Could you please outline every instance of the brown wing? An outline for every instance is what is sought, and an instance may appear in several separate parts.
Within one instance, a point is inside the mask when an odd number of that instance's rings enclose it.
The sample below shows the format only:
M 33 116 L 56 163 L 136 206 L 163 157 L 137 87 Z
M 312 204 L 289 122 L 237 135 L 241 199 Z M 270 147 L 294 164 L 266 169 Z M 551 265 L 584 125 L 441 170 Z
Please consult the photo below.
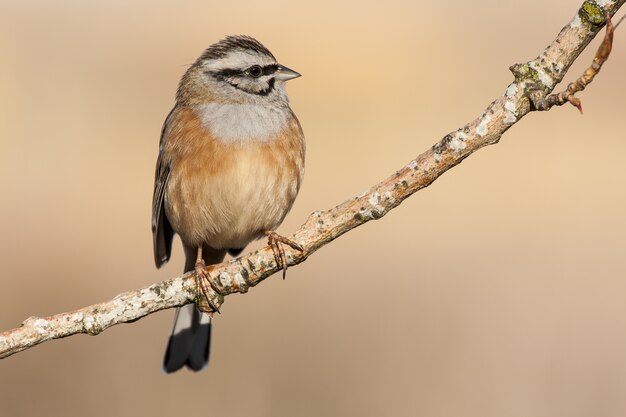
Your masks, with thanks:
M 170 172 L 170 161 L 166 160 L 163 150 L 169 123 L 173 116 L 175 107 L 168 115 L 164 123 L 161 134 L 159 152 L 156 165 L 152 209 L 152 222 L 153 244 L 155 263 L 158 269 L 170 259 L 173 238 L 175 233 L 166 215 L 164 205 L 164 196 Z

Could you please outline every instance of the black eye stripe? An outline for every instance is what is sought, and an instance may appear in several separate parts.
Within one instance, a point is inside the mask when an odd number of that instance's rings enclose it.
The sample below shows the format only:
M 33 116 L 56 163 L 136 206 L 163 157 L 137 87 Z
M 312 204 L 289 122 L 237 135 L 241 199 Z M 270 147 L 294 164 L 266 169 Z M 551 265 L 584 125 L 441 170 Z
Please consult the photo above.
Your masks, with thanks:
M 212 76 L 219 80 L 224 81 L 228 78 L 235 76 L 241 76 L 245 74 L 240 70 L 230 69 L 222 69 L 224 70 L 214 71 L 205 71 L 206 76 L 207 75 Z
M 212 75 L 221 80 L 225 80 L 227 78 L 235 76 L 245 76 L 250 67 L 245 69 L 225 69 L 217 71 L 206 71 L 205 73 L 208 75 Z M 262 67 L 262 75 L 270 75 L 275 73 L 279 68 L 279 66 L 275 64 L 271 64 Z
M 263 67 L 262 66 L 263 71 L 263 75 L 270 75 L 274 73 L 278 70 L 279 66 L 275 64 L 271 64 L 273 65 L 267 65 Z

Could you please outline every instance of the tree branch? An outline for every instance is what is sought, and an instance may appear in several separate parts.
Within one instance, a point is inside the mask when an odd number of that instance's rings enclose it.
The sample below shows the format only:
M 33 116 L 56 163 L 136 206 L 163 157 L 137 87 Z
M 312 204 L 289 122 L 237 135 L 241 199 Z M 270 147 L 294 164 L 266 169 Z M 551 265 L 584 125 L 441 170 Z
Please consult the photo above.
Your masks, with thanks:
M 320 248 L 348 231 L 369 221 L 381 218 L 407 198 L 419 190 L 428 186 L 445 172 L 482 147 L 497 143 L 505 132 L 529 112 L 540 109 L 547 103 L 558 104 L 556 99 L 548 95 L 563 78 L 570 66 L 605 24 L 607 16 L 612 16 L 626 0 L 589 0 L 584 2 L 574 17 L 560 32 L 551 44 L 534 60 L 510 67 L 515 79 L 506 89 L 504 94 L 492 102 L 479 117 L 447 135 L 433 146 L 383 181 L 355 197 L 329 210 L 312 213 L 302 227 L 290 238 L 303 246 L 304 252 L 299 252 L 285 247 L 289 266 L 299 264 Z M 205 300 L 200 296 L 193 272 L 134 291 L 130 291 L 119 295 L 112 300 L 73 311 L 44 318 L 31 317 L 24 321 L 21 327 L 0 334 L 0 359 L 46 341 L 82 333 L 95 335 L 116 324 L 133 321 L 157 311 L 196 302 L 205 310 L 209 309 Z M 228 262 L 207 267 L 212 282 L 219 293 L 210 288 L 208 295 L 218 308 L 223 302 L 225 295 L 245 292 L 279 270 L 270 247 L 264 247 L 258 251 Z M 598 53 L 607 52 L 604 42 Z M 562 97 L 568 100 L 573 91 Z M 600 56 L 602 63 L 609 56 Z

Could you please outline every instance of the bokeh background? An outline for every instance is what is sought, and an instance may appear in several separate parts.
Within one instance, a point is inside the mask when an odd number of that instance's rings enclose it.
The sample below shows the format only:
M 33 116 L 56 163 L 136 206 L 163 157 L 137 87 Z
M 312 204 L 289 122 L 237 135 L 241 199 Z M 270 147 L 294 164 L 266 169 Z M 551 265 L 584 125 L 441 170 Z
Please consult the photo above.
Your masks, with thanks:
M 96 337 L 81 335 L 48 343 L 0 361 L 0 415 L 5 416 L 344 416 L 623 416 L 626 412 L 626 140 L 625 125 L 626 28 L 619 29 L 613 54 L 594 84 L 581 95 L 586 115 L 567 107 L 525 117 L 496 145 L 480 151 L 385 217 L 349 233 L 289 272 L 286 282 L 275 276 L 247 294 L 229 297 L 215 323 L 212 362 L 205 372 L 163 375 L 160 366 L 174 311 L 159 312 L 133 324 L 117 326 Z M 305 75 L 288 84 L 289 95 L 308 139 L 307 174 L 299 198 L 279 232 L 293 233 L 312 211 L 332 207 L 387 176 L 448 133 L 477 116 L 510 83 L 509 65 L 534 58 L 573 16 L 581 0 L 477 1 L 416 2 L 406 1 L 291 2 L 125 1 L 90 2 L 76 1 L 1 1 L 0 6 L 0 329 L 12 328 L 31 315 L 45 316 L 82 307 L 181 273 L 183 256 L 177 240 L 173 260 L 158 272 L 153 265 L 150 221 L 154 166 L 161 124 L 171 108 L 178 79 L 204 48 L 228 34 L 251 34 L 267 45 L 280 61 Z M 576 63 L 567 80 L 577 77 L 591 61 L 598 38 Z

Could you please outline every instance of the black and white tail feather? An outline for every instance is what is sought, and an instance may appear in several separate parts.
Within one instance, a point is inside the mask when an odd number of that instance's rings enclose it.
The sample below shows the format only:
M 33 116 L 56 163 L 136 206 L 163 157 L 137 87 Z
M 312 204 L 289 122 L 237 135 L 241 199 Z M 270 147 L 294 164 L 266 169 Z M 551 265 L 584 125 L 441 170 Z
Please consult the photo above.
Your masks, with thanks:
M 195 304 L 189 304 L 177 309 L 174 327 L 169 339 L 163 363 L 163 370 L 167 373 L 175 372 L 185 366 L 189 369 L 196 372 L 205 368 L 208 364 L 210 349 L 212 324 L 210 315 L 200 311 Z M 208 265 L 222 262 L 226 254 L 226 250 L 215 250 L 205 246 L 203 252 L 204 261 Z M 185 272 L 194 271 L 196 262 L 195 249 L 185 247 L 186 260 L 185 267 Z
M 166 373 L 171 373 L 180 369 L 184 366 L 193 371 L 199 371 L 203 369 L 207 366 L 210 353 L 211 325 L 211 318 L 208 314 L 200 312 L 195 304 L 189 304 L 177 309 L 174 328 L 168 342 L 163 364 L 163 368 Z

